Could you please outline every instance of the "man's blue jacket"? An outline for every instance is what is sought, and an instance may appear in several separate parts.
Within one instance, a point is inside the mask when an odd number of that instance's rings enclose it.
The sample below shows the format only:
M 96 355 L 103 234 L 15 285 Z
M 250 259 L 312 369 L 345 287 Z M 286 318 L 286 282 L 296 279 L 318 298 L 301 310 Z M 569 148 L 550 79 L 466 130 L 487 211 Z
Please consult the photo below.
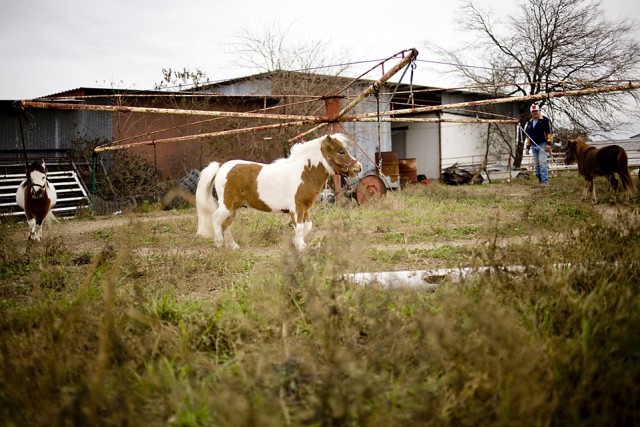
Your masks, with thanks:
M 535 126 L 533 124 L 533 119 L 528 121 L 525 130 L 526 134 L 538 145 L 545 144 L 548 142 L 549 135 L 553 135 L 552 123 L 549 118 L 540 114 L 541 117 L 538 120 Z M 526 136 L 526 144 L 527 150 L 533 144 L 530 139 Z

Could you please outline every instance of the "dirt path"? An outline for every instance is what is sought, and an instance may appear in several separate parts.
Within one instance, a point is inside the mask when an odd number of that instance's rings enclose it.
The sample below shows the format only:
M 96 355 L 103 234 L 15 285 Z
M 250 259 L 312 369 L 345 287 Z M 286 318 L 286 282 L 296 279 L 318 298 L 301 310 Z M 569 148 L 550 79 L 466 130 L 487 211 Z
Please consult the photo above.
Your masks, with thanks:
M 44 236 L 53 239 L 61 239 L 67 247 L 75 252 L 97 252 L 104 247 L 105 237 L 119 233 L 139 233 L 143 224 L 145 229 L 149 227 L 174 225 L 178 223 L 193 223 L 197 221 L 195 212 L 189 211 L 161 211 L 148 214 L 132 214 L 92 218 L 85 220 L 77 220 L 59 219 L 57 223 L 45 224 Z M 369 248 L 381 251 L 422 250 L 431 250 L 443 247 L 479 247 L 494 244 L 486 238 L 476 238 L 448 240 L 440 238 L 430 241 L 426 241 L 418 243 L 375 243 Z M 563 241 L 567 236 L 556 233 L 550 232 L 537 235 L 502 237 L 496 240 L 495 244 L 501 247 L 517 244 L 535 244 L 544 241 Z M 3 225 L 3 235 L 0 243 L 9 244 L 17 248 L 27 245 L 27 226 L 25 222 L 18 222 L 14 224 Z M 615 221 L 619 214 L 621 207 L 602 204 L 595 207 L 596 211 L 607 221 Z M 253 247 L 252 249 L 259 256 L 265 256 L 274 253 L 274 246 L 269 247 Z M 145 254 L 155 253 L 158 249 L 151 247 L 144 247 L 136 249 Z M 323 230 L 315 228 L 310 239 L 323 237 Z M 215 245 L 211 241 L 211 249 Z M 198 251 L 204 250 L 201 246 Z

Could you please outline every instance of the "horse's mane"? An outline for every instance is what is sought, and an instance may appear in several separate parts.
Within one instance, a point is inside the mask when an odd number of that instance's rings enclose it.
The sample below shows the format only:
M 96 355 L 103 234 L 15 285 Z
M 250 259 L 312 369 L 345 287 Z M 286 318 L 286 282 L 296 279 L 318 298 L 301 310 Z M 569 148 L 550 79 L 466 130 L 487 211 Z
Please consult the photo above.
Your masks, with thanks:
M 322 136 L 306 142 L 296 143 L 291 147 L 289 159 L 295 159 L 308 156 L 312 154 L 316 154 L 320 148 L 321 143 L 327 136 Z M 349 138 L 345 135 L 340 133 L 336 133 L 328 136 L 330 137 L 339 141 L 347 148 L 350 142 Z
M 319 149 L 321 140 L 326 137 L 320 137 L 309 141 L 297 143 L 292 146 L 290 150 L 290 154 L 289 159 L 297 159 L 301 157 L 305 157 L 311 154 L 315 154 Z

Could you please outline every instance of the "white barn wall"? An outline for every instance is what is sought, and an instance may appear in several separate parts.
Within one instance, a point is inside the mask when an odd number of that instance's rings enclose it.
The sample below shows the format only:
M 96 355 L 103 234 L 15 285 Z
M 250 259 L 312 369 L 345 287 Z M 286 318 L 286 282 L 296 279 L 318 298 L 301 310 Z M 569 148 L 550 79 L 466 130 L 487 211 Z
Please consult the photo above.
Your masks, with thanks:
M 468 165 L 481 163 L 485 155 L 486 145 L 485 145 L 488 127 L 488 124 L 483 123 L 473 124 L 451 123 L 441 123 L 441 167 L 444 169 L 457 163 L 461 165 Z M 458 118 L 460 116 L 444 113 L 442 118 Z
M 417 173 L 425 175 L 428 179 L 439 179 L 440 173 L 440 145 L 439 143 L 440 123 L 411 123 L 408 127 L 405 136 L 406 145 L 405 148 L 407 158 L 416 158 L 416 163 Z

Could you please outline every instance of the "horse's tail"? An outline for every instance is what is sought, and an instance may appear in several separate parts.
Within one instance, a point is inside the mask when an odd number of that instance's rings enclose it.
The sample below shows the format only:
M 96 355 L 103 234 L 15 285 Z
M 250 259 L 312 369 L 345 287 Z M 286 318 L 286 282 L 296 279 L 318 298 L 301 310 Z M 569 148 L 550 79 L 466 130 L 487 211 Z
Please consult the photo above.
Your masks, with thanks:
M 619 175 L 622 182 L 623 188 L 631 193 L 635 193 L 635 185 L 630 173 L 628 166 L 628 157 L 625 151 L 621 150 L 619 154 L 619 159 L 618 157 L 620 168 Z
M 201 171 L 198 182 L 196 192 L 196 201 L 198 224 L 197 235 L 204 237 L 213 238 L 214 234 L 213 223 L 212 216 L 218 208 L 218 204 L 216 200 L 213 196 L 213 191 L 214 179 L 220 168 L 220 163 L 216 162 L 212 162 Z

